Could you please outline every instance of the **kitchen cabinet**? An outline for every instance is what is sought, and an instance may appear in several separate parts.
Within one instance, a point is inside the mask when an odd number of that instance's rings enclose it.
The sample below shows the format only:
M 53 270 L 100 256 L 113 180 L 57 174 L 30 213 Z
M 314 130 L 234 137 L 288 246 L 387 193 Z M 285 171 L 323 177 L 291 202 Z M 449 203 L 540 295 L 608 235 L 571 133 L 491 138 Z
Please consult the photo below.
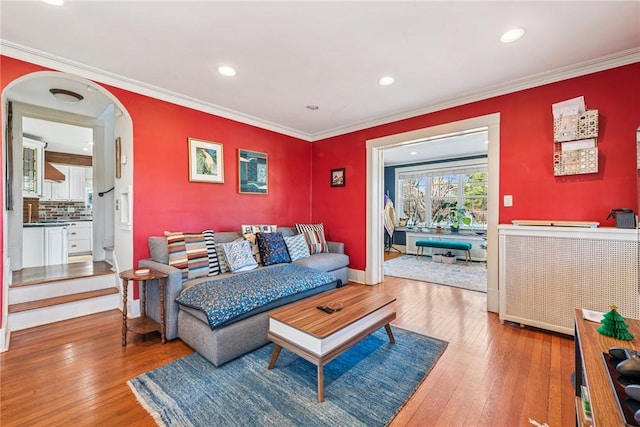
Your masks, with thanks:
M 23 197 L 40 198 L 42 194 L 44 162 L 43 164 L 44 150 L 44 144 L 37 141 L 23 140 L 23 162 L 22 166 L 23 172 Z
M 92 221 L 78 221 L 76 222 L 70 222 L 68 234 L 68 253 L 70 256 L 77 255 L 88 254 L 92 253 Z
M 91 168 L 83 167 L 60 165 L 55 165 L 56 169 L 60 170 L 66 177 L 65 181 L 61 182 L 50 182 L 46 183 L 49 188 L 45 188 L 43 192 L 44 194 L 43 200 L 60 201 L 85 201 L 85 195 L 86 175 L 91 175 Z
M 45 246 L 44 239 L 44 227 L 23 227 L 22 267 L 24 268 L 42 266 L 44 265 L 44 250 Z
M 66 223 L 50 223 L 46 224 L 40 223 L 36 223 L 23 226 L 23 257 L 22 268 L 66 264 L 68 255 L 68 247 L 67 238 L 68 227 Z

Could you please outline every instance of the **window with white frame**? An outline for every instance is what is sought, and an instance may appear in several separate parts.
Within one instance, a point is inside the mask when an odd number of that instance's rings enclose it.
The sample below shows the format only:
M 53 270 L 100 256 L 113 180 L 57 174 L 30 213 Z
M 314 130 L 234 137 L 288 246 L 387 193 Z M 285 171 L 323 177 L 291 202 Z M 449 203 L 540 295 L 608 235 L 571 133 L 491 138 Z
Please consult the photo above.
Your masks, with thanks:
M 470 227 L 479 228 L 486 227 L 488 216 L 488 206 L 487 202 L 488 186 L 486 158 L 467 161 L 458 161 L 445 164 L 439 164 L 401 168 L 396 169 L 396 203 L 399 213 L 398 218 L 407 218 L 409 224 L 424 224 L 424 226 L 432 226 L 437 224 L 445 206 L 455 203 L 457 207 L 464 208 L 471 221 Z M 446 226 L 451 224 L 443 218 L 438 225 Z

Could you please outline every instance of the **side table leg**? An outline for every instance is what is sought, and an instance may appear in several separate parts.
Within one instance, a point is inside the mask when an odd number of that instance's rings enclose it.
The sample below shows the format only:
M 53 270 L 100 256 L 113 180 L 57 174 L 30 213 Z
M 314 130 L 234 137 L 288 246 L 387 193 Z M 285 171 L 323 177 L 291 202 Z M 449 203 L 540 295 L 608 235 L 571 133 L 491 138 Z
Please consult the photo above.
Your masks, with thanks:
M 164 293 L 165 281 L 163 278 L 158 279 L 159 289 L 160 316 L 161 340 L 164 345 L 166 341 L 166 334 L 165 313 L 165 303 L 164 299 L 165 299 Z
M 128 289 L 128 280 L 122 278 L 122 297 L 123 307 L 122 311 L 123 315 L 122 328 L 122 346 L 126 346 L 127 332 L 127 303 L 128 295 L 127 297 Z

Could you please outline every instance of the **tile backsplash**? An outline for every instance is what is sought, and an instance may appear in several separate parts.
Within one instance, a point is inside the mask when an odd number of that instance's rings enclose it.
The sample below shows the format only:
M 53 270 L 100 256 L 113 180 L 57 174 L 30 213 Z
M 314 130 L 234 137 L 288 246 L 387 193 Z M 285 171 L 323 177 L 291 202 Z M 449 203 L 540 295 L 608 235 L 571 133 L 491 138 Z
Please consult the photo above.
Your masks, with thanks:
M 84 202 L 78 201 L 70 201 L 66 202 L 60 201 L 41 201 L 35 198 L 23 198 L 23 222 L 29 222 L 28 213 L 29 215 L 29 203 L 31 206 L 31 222 L 58 220 L 92 220 L 92 209 L 86 206 Z

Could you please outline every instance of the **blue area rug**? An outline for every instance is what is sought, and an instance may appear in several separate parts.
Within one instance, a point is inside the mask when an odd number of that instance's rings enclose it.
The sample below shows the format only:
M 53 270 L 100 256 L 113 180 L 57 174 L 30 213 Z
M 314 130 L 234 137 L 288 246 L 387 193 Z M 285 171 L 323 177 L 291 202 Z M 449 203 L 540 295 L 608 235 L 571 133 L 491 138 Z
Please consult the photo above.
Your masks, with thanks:
M 389 423 L 425 378 L 447 346 L 446 342 L 391 326 L 397 343 L 390 344 L 384 329 L 379 330 L 325 366 L 325 402 L 317 403 L 317 367 L 283 348 L 273 371 L 267 369 L 273 346 L 269 344 L 235 360 L 216 368 L 197 353 L 192 354 L 132 379 L 128 383 L 139 401 L 161 426 L 381 426 Z

